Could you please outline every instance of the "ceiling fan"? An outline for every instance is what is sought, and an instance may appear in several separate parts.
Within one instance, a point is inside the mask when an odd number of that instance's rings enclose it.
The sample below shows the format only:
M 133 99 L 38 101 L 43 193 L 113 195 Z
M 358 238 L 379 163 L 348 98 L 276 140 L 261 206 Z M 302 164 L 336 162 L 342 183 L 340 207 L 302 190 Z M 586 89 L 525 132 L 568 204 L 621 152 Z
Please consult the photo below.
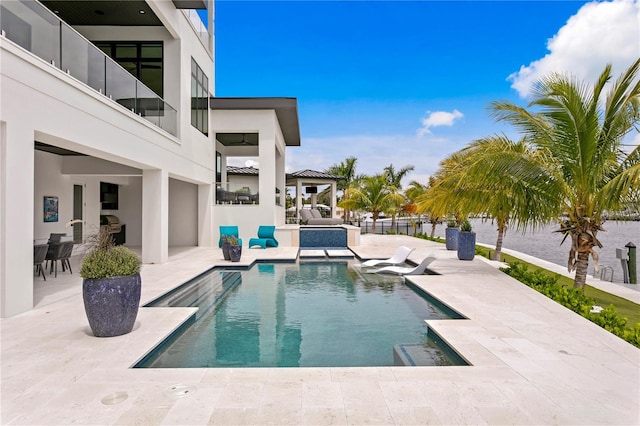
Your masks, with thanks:
M 236 142 L 232 143 L 232 145 L 237 146 L 250 146 L 254 145 L 254 144 L 247 140 L 247 134 L 242 134 L 242 139 L 240 142 Z

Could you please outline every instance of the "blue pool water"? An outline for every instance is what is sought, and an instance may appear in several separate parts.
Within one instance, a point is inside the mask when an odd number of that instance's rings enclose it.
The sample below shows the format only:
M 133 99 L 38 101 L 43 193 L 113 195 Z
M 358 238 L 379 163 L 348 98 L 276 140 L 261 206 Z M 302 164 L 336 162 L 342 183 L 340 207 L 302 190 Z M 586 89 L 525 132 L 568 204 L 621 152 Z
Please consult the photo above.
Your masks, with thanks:
M 143 359 L 136 367 L 167 368 L 202 367 L 280 367 L 385 366 L 394 365 L 394 352 L 406 354 L 405 346 L 410 349 L 420 365 L 466 365 L 464 361 L 438 339 L 425 325 L 424 319 L 463 318 L 458 314 L 405 284 L 402 278 L 361 273 L 348 262 L 326 262 L 259 264 L 245 271 L 213 270 L 151 304 L 155 306 L 200 306 L 194 321 Z

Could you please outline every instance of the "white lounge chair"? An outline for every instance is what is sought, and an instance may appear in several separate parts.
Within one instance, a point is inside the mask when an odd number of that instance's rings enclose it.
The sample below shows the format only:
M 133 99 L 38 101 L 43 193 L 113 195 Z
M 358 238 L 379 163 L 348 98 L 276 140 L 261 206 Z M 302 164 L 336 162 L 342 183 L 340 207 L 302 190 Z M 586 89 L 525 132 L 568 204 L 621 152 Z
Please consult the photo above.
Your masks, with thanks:
M 388 259 L 374 259 L 366 261 L 361 264 L 362 267 L 371 267 L 385 265 L 398 265 L 404 263 L 410 254 L 414 249 L 404 246 L 400 246 L 396 251 L 392 257 Z
M 426 258 L 422 260 L 420 264 L 414 267 L 387 266 L 379 269 L 372 270 L 371 273 L 388 273 L 400 275 L 422 275 L 429 265 L 438 258 L 433 254 L 429 254 Z

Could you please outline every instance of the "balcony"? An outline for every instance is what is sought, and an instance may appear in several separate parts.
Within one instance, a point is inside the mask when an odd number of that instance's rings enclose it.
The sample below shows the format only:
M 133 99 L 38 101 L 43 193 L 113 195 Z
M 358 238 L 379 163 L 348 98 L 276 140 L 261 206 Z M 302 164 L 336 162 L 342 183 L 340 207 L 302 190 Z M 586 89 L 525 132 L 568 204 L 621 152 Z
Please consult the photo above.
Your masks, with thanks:
M 54 14 L 39 2 L 27 0 L 3 2 L 0 7 L 1 25 L 1 34 L 8 39 L 40 58 L 53 65 L 158 127 L 175 136 L 177 135 L 177 111 L 155 93 Z

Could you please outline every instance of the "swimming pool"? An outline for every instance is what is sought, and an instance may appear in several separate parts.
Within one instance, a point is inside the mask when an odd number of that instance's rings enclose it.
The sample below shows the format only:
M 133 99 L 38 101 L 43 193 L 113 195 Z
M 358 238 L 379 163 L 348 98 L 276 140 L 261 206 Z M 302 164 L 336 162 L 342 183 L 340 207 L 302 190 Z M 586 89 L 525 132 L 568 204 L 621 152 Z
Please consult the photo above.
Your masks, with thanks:
M 134 367 L 161 368 L 220 367 L 337 367 L 408 365 L 467 365 L 465 361 L 427 329 L 424 319 L 464 318 L 399 277 L 362 273 L 349 262 L 314 262 L 259 264 L 245 271 L 212 270 L 146 306 L 198 306 L 199 310 L 192 322 L 157 347 Z

